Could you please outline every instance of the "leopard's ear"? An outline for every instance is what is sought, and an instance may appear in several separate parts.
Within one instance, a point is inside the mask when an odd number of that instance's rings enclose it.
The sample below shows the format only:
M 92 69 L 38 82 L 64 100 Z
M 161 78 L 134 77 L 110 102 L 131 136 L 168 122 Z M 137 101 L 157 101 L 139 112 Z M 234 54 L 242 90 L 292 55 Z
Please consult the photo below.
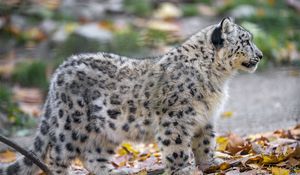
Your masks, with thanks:
M 222 31 L 222 33 L 230 33 L 234 28 L 234 20 L 232 18 L 228 17 L 227 17 L 223 19 L 222 20 L 219 25 L 221 27 Z
M 228 18 L 224 18 L 216 27 L 212 33 L 211 38 L 212 44 L 216 47 L 214 48 L 219 49 L 223 47 L 224 41 L 224 34 L 229 33 L 233 30 L 234 23 L 232 18 L 226 17 Z

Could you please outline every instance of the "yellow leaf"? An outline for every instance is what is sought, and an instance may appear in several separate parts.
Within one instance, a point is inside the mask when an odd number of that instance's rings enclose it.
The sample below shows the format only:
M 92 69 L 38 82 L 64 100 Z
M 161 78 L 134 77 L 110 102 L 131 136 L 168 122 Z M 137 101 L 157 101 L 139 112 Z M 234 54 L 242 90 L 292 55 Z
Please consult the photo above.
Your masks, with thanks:
M 275 155 L 262 155 L 263 159 L 263 163 L 266 164 L 272 164 L 280 162 L 286 159 L 286 157 L 282 155 L 277 156 Z
M 228 142 L 228 137 L 220 136 L 219 137 L 218 136 L 216 140 L 217 144 L 217 150 L 220 151 L 225 151 L 229 141 Z
M 134 155 L 135 156 L 137 156 L 139 153 L 139 151 L 135 150 L 130 143 L 123 143 L 120 149 L 117 150 L 117 153 L 121 156 L 128 154 L 130 154 L 130 153 Z
M 223 162 L 220 166 L 220 170 L 225 170 L 231 167 L 232 166 L 228 163 L 227 162 Z
M 259 155 L 254 155 L 252 156 L 243 158 L 241 162 L 243 166 L 245 166 L 249 164 L 260 164 L 261 161 L 262 163 L 263 158 Z
M 136 175 L 147 175 L 147 171 L 148 170 L 144 169 L 143 170 L 137 173 Z
M 223 112 L 222 115 L 223 118 L 229 118 L 233 116 L 233 112 L 231 111 L 225 111 L 227 112 Z
M 12 162 L 16 160 L 16 154 L 14 152 L 7 150 L 7 151 L 0 153 L 0 162 L 3 163 L 7 163 Z
M 282 168 L 274 167 L 271 168 L 272 174 L 273 175 L 289 175 L 290 171 L 290 170 Z

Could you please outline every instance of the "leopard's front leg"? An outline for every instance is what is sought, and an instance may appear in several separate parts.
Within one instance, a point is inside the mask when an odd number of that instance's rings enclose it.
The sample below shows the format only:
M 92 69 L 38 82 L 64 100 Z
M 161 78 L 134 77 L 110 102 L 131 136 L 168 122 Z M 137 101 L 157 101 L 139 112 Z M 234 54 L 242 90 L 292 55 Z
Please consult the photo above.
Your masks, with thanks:
M 207 123 L 201 128 L 197 130 L 192 139 L 192 148 L 194 155 L 195 159 L 195 163 L 199 166 L 201 170 L 204 170 L 209 167 L 213 165 L 218 165 L 222 162 L 221 161 L 220 159 L 215 158 L 215 148 L 216 144 L 215 139 L 215 134 L 213 129 L 213 125 L 209 123 Z
M 193 125 L 192 118 L 190 114 L 186 114 L 184 110 L 180 111 L 171 111 L 166 113 L 161 119 L 159 123 L 159 128 L 156 137 L 158 143 L 162 153 L 163 162 L 165 163 L 166 167 L 166 173 L 169 175 L 195 175 L 198 171 L 194 164 L 192 160 L 192 154 L 191 141 L 193 134 Z

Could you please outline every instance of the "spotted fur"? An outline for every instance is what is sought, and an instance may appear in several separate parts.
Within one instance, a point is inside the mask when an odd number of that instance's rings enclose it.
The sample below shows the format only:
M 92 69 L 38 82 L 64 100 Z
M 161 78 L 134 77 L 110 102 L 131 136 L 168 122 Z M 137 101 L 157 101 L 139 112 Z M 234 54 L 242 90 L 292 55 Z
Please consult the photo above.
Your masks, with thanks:
M 198 164 L 213 163 L 214 159 L 214 118 L 218 116 L 227 95 L 226 88 L 228 80 L 239 69 L 253 72 L 256 68 L 258 61 L 262 58 L 262 54 L 252 42 L 252 35 L 243 28 L 232 22 L 229 18 L 224 18 L 221 23 L 207 27 L 194 35 L 180 46 L 160 57 L 153 59 L 131 59 L 117 55 L 108 53 L 88 54 L 72 56 L 59 67 L 53 76 L 43 115 L 31 151 L 43 159 L 49 158 L 49 165 L 54 174 L 67 174 L 67 169 L 73 159 L 77 157 L 81 159 L 88 170 L 98 175 L 114 174 L 110 168 L 110 159 L 114 154 L 115 149 L 124 141 L 147 142 L 156 141 L 161 149 L 163 161 L 166 166 L 167 174 L 176 175 L 192 175 Z M 22 157 L 15 162 L 0 168 L 0 175 L 15 174 L 21 175 L 34 173 L 37 168 L 28 160 Z

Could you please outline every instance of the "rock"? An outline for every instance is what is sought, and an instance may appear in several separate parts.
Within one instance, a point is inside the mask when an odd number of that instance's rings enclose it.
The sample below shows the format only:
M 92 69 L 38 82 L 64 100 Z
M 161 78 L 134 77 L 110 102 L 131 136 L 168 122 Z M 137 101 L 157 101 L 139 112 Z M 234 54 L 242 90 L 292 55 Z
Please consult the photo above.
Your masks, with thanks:
M 111 41 L 113 37 L 112 33 L 111 32 L 100 27 L 98 23 L 89 23 L 91 24 L 87 24 L 80 27 L 75 30 L 75 34 L 76 34 L 89 39 L 93 39 L 99 41 L 100 43 L 107 42 Z
M 182 11 L 178 7 L 171 3 L 162 3 L 160 7 L 154 12 L 154 17 L 158 18 L 163 19 L 178 18 L 182 16 Z
M 55 28 L 56 30 L 58 26 L 56 22 L 52 20 L 48 19 L 47 19 L 42 22 L 41 23 L 39 27 L 40 27 L 40 29 L 48 35 L 55 31 Z
M 103 15 L 105 11 L 105 7 L 103 1 L 89 0 L 81 1 L 83 0 L 64 0 L 61 5 L 60 7 L 60 11 L 66 15 L 74 17 L 78 19 L 93 20 L 97 20 L 104 16 Z
M 56 43 L 61 43 L 65 41 L 69 35 L 70 34 L 66 32 L 68 31 L 66 31 L 64 26 L 60 26 L 55 32 L 53 35 L 51 40 Z
M 230 11 L 230 16 L 235 17 L 233 18 L 237 18 L 248 17 L 253 15 L 257 12 L 256 11 L 255 7 L 254 7 L 250 5 L 241 5 L 237 7 Z
M 10 19 L 12 27 L 16 28 L 18 30 L 23 30 L 27 27 L 27 23 L 26 18 L 19 15 L 12 15 Z
M 106 3 L 105 7 L 106 11 L 108 11 L 114 13 L 119 13 L 123 12 L 123 0 L 111 0 L 107 3 Z

